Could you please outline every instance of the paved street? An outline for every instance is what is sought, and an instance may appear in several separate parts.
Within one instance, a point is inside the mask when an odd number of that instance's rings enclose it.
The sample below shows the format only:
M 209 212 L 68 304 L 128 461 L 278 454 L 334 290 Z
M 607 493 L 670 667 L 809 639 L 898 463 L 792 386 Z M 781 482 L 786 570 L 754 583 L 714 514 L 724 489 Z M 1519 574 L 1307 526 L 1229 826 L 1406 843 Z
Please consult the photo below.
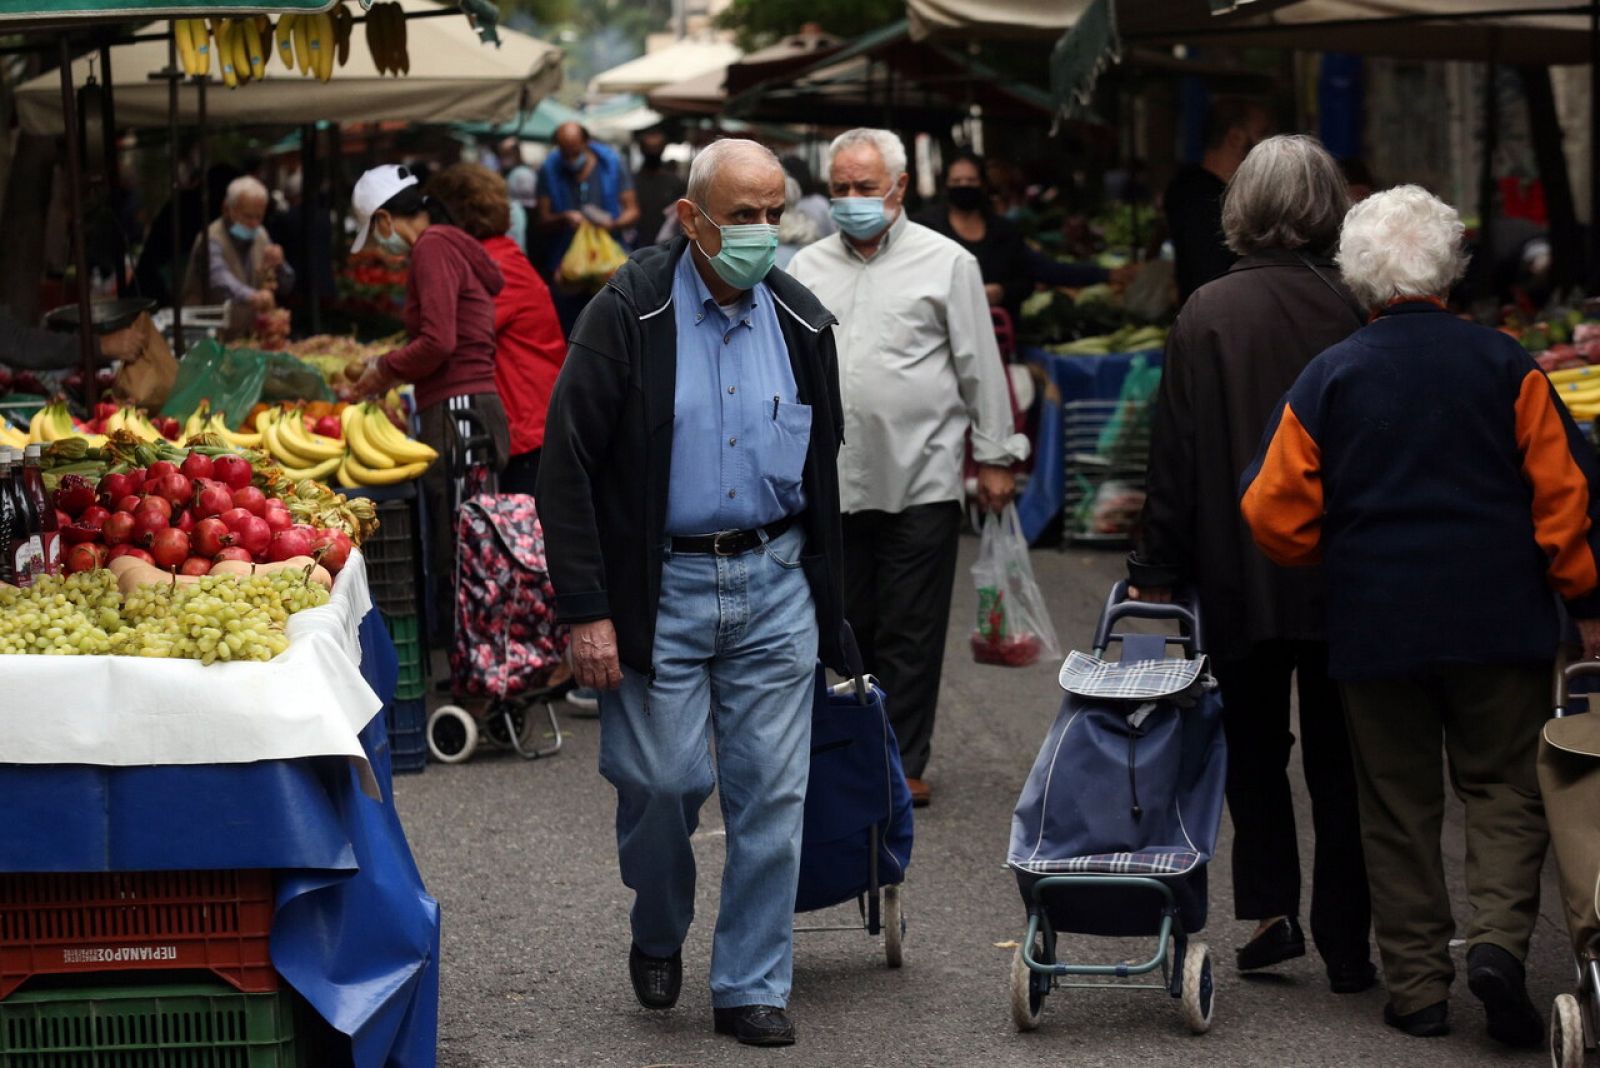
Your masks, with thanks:
M 916 847 L 906 887 L 909 928 L 905 969 L 888 971 L 879 945 L 862 932 L 798 937 L 793 1010 L 801 1035 L 793 1049 L 757 1052 L 712 1034 L 705 978 L 723 847 L 716 801 L 706 804 L 697 846 L 702 863 L 699 918 L 685 948 L 685 990 L 676 1011 L 652 1014 L 636 1006 L 626 974 L 628 896 L 617 876 L 612 834 L 613 794 L 596 771 L 598 722 L 565 716 L 567 748 L 554 759 L 528 764 L 498 752 L 396 781 L 397 800 L 420 868 L 444 915 L 440 1064 L 447 1066 L 835 1066 L 1210 1065 L 1439 1065 L 1548 1063 L 1546 1053 L 1507 1054 L 1484 1037 L 1481 1012 L 1460 981 L 1452 1004 L 1455 1032 L 1443 1040 L 1412 1040 L 1381 1026 L 1382 990 L 1341 998 L 1329 993 L 1314 954 L 1268 978 L 1244 981 L 1232 968 L 1232 950 L 1251 930 L 1232 918 L 1228 824 L 1211 873 L 1211 922 L 1205 934 L 1219 963 L 1216 1023 L 1209 1036 L 1191 1037 L 1165 994 L 1062 991 L 1048 998 L 1041 1030 L 1018 1036 L 1010 1021 L 1006 989 L 1012 950 L 996 946 L 1022 938 L 1024 909 L 1004 862 L 1010 815 L 1020 785 L 1060 702 L 1053 663 L 1022 670 L 975 666 L 966 647 L 974 600 L 966 573 L 977 539 L 967 538 L 949 637 L 944 693 L 930 779 L 935 804 L 918 815 Z M 1065 646 L 1086 646 L 1101 600 L 1121 565 L 1120 553 L 1036 552 L 1034 564 Z M 1572 978 L 1551 870 L 1547 868 L 1546 903 L 1530 969 L 1533 994 L 1542 1011 Z M 1147 952 L 1147 944 L 1062 940 L 1062 949 L 1118 960 Z M 1462 850 L 1457 809 L 1446 840 L 1458 898 Z M 830 915 L 843 922 L 856 916 L 853 906 Z

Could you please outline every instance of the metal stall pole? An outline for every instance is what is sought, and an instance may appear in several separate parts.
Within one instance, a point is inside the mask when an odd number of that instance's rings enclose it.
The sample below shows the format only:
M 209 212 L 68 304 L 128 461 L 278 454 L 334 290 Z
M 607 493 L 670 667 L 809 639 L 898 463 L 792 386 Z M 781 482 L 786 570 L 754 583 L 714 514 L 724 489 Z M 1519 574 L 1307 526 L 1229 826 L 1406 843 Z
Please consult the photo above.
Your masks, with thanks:
M 115 219 L 116 249 L 118 257 L 116 268 L 116 292 L 119 299 L 129 296 L 127 264 L 127 236 L 122 227 L 119 200 L 121 191 L 117 149 L 118 139 L 115 118 L 115 100 L 110 43 L 101 43 L 100 59 L 104 84 L 104 104 L 102 120 L 104 173 L 108 209 Z
M 1588 265 L 1588 291 L 1589 295 L 1600 294 L 1600 4 L 1596 4 L 1590 11 L 1590 58 L 1591 72 L 1589 105 L 1590 111 L 1590 195 Z
M 80 353 L 86 401 L 90 408 L 98 401 L 98 388 L 96 378 L 96 353 L 84 219 L 81 196 L 83 178 L 80 142 L 78 136 L 79 121 L 72 72 L 72 55 L 68 33 L 63 33 L 59 40 L 59 51 L 67 159 L 67 180 L 72 193 L 68 207 L 72 238 L 72 251 L 76 271 Z
M 297 282 L 306 300 L 311 334 L 322 334 L 321 321 L 318 250 L 316 246 L 316 222 L 322 182 L 317 126 L 314 122 L 302 126 L 301 195 L 301 246 L 305 251 L 304 262 L 298 266 Z
M 182 187 L 180 174 L 181 152 L 179 141 L 179 85 L 181 78 L 176 41 L 176 23 L 170 23 L 168 68 L 164 75 L 168 81 L 169 101 L 169 152 L 172 214 L 171 223 L 171 297 L 173 309 L 173 347 L 175 355 L 181 359 L 186 351 L 182 317 L 184 279 L 178 276 L 177 267 L 180 262 L 184 262 L 185 252 L 182 248 Z
M 209 202 L 210 184 L 210 167 L 207 122 L 207 96 L 209 84 L 209 75 L 195 77 L 197 92 L 197 124 L 196 131 L 198 152 L 200 223 L 200 286 L 202 294 L 210 294 L 211 255 L 209 233 L 211 206 Z

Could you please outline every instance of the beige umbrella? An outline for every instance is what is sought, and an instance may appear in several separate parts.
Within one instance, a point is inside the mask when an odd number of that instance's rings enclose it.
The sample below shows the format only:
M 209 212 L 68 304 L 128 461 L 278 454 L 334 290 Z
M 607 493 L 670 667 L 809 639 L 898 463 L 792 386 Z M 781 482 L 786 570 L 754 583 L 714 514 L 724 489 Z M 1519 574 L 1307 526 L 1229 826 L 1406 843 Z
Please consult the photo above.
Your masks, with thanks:
M 615 94 L 626 93 L 647 94 L 660 87 L 715 71 L 720 73 L 741 57 L 742 51 L 734 45 L 725 41 L 685 39 L 659 50 L 636 58 L 595 76 L 590 83 L 591 92 L 597 94 Z

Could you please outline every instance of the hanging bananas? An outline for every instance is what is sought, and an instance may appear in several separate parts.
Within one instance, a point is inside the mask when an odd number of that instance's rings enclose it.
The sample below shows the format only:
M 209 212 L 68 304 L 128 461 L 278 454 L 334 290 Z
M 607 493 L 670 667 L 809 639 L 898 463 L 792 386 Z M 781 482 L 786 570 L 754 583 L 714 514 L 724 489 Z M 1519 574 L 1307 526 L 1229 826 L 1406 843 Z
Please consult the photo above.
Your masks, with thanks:
M 181 63 L 185 74 L 189 76 L 207 76 L 210 70 L 211 38 L 208 26 L 203 19 L 180 19 L 172 21 Z
M 331 14 L 337 51 L 336 60 L 338 65 L 342 67 L 348 63 L 354 19 L 345 5 L 341 4 Z
M 397 2 L 374 3 L 366 17 L 367 41 L 375 64 L 380 72 L 397 75 L 409 72 L 409 58 L 406 41 L 407 28 L 403 11 Z

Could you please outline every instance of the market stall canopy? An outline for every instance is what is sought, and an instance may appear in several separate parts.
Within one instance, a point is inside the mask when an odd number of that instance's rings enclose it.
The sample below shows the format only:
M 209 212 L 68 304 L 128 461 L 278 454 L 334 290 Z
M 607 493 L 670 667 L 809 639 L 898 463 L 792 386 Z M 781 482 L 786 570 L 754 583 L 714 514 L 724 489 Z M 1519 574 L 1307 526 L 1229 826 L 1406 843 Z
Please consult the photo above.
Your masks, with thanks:
M 627 93 L 646 94 L 662 86 L 713 71 L 721 71 L 741 57 L 742 51 L 734 45 L 725 41 L 685 39 L 655 52 L 646 54 L 596 75 L 590 82 L 590 91 L 599 94 Z
M 155 18 L 203 17 L 250 13 L 317 12 L 329 10 L 343 0 L 266 0 L 259 2 L 244 0 L 191 0 L 184 2 L 169 0 L 6 0 L 0 7 L 0 24 L 24 22 L 66 23 L 79 20 L 145 20 Z
M 730 95 L 736 95 L 754 86 L 792 72 L 803 70 L 846 44 L 846 40 L 824 32 L 812 23 L 797 34 L 787 36 L 769 46 L 746 55 L 737 62 L 662 86 L 649 94 L 650 105 L 657 110 L 668 114 L 690 116 L 711 116 L 720 113 Z
M 347 66 L 335 68 L 331 82 L 323 83 L 287 69 L 271 58 L 264 80 L 226 91 L 215 68 L 207 95 L 207 121 L 218 126 L 326 120 L 344 123 L 398 121 L 445 124 L 456 121 L 503 122 L 531 109 L 560 84 L 562 51 L 531 36 L 500 28 L 501 48 L 483 44 L 465 16 L 426 0 L 399 0 L 406 16 L 411 73 L 398 77 L 380 75 L 365 43 L 366 22 L 355 25 Z M 163 127 L 168 123 L 168 83 L 149 77 L 167 67 L 168 45 L 162 40 L 116 45 L 111 52 L 118 126 Z M 59 73 L 51 72 L 27 82 L 16 90 L 16 106 L 22 129 L 35 134 L 60 134 L 64 128 Z M 198 90 L 187 82 L 180 93 L 180 120 L 189 125 L 197 121 Z M 74 63 L 73 78 L 81 87 L 97 64 L 91 54 Z M 412 15 L 446 13 L 420 19 Z

